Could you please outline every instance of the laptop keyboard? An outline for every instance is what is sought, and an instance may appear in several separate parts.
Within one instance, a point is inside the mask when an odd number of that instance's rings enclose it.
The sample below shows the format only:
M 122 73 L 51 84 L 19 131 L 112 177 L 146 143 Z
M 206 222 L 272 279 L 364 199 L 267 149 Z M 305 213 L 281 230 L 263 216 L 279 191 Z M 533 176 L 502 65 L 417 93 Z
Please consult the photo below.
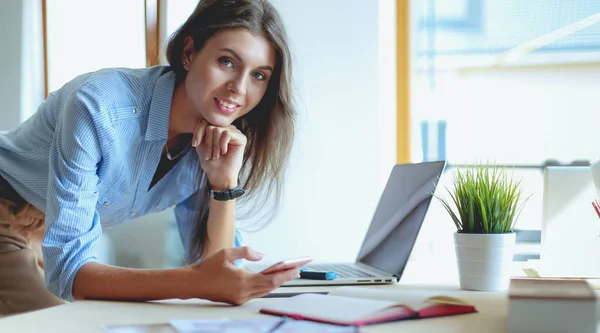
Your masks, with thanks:
M 349 264 L 311 264 L 304 267 L 309 270 L 314 271 L 335 272 L 338 277 L 347 278 L 373 277 L 375 276 L 366 271 L 361 269 L 355 265 Z

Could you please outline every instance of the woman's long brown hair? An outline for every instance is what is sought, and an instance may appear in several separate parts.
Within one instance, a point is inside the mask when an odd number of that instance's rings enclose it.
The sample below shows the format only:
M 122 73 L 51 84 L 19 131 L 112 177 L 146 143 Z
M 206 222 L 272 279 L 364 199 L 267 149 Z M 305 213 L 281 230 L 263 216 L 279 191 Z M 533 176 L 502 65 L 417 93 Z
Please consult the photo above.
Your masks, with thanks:
M 291 56 L 284 27 L 280 16 L 273 6 L 266 0 L 202 0 L 188 19 L 172 36 L 168 44 L 166 56 L 171 67 L 176 74 L 177 85 L 183 81 L 187 73 L 181 61 L 185 38 L 189 35 L 193 39 L 196 51 L 200 50 L 208 39 L 220 30 L 242 28 L 265 37 L 270 41 L 276 51 L 277 63 L 263 98 L 253 110 L 233 123 L 248 139 L 240 175 L 242 185 L 248 193 L 238 201 L 252 204 L 252 209 L 247 212 L 257 215 L 258 211 L 272 204 L 269 214 L 262 214 L 267 222 L 274 216 L 279 205 L 285 168 L 290 152 L 294 134 L 295 110 L 293 106 L 291 84 Z M 199 167 L 199 174 L 197 188 L 199 189 L 194 229 L 189 246 L 190 261 L 195 261 L 203 257 L 208 247 L 207 223 L 210 199 L 208 188 L 202 171 Z

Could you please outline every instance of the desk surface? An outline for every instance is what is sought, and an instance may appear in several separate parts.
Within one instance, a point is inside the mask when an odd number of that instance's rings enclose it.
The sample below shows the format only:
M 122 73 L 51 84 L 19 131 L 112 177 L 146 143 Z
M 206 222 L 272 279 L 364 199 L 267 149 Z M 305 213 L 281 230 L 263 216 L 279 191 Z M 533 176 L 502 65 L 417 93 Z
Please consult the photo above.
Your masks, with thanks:
M 256 299 L 238 307 L 201 300 L 171 300 L 156 302 L 120 302 L 98 301 L 80 301 L 48 309 L 0 319 L 0 332 L 60 332 L 64 333 L 79 332 L 103 332 L 102 325 L 157 324 L 146 332 L 174 332 L 165 323 L 174 319 L 189 319 L 250 318 L 271 317 L 258 313 L 259 309 L 267 302 L 278 302 L 281 298 L 270 298 L 266 299 Z M 506 292 L 477 292 L 463 291 L 453 285 L 419 285 L 397 284 L 386 286 L 365 286 L 365 288 L 378 288 L 428 290 L 439 290 L 441 294 L 459 297 L 475 305 L 479 313 L 448 317 L 398 322 L 373 325 L 362 328 L 361 332 L 428 332 L 443 327 L 445 332 L 455 333 L 481 332 L 484 326 L 487 333 L 506 332 L 507 299 Z M 335 287 L 300 288 L 284 287 L 275 292 L 317 291 L 326 291 Z

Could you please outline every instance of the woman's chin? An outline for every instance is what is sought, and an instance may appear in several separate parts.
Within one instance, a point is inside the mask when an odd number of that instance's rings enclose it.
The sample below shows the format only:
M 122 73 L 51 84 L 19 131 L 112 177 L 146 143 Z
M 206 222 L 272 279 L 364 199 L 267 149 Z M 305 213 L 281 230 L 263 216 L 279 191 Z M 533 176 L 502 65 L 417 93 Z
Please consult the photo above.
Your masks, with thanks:
M 226 127 L 230 125 L 235 120 L 233 117 L 224 115 L 216 112 L 211 114 L 204 118 L 208 123 L 214 126 L 221 127 Z

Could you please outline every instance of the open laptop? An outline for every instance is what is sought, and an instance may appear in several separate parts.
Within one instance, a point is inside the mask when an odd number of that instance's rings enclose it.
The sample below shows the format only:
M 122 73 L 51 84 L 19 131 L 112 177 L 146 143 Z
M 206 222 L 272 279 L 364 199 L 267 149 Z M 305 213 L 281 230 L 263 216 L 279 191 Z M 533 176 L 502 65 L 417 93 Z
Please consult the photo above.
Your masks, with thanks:
M 446 161 L 437 161 L 409 164 L 399 164 L 394 166 L 388 180 L 356 260 L 354 263 L 343 263 L 309 264 L 304 267 L 308 270 L 315 271 L 335 272 L 338 277 L 333 280 L 320 280 L 298 279 L 287 282 L 284 286 L 321 285 L 383 284 L 395 283 L 399 281 L 419 232 L 441 175 L 446 165 Z

